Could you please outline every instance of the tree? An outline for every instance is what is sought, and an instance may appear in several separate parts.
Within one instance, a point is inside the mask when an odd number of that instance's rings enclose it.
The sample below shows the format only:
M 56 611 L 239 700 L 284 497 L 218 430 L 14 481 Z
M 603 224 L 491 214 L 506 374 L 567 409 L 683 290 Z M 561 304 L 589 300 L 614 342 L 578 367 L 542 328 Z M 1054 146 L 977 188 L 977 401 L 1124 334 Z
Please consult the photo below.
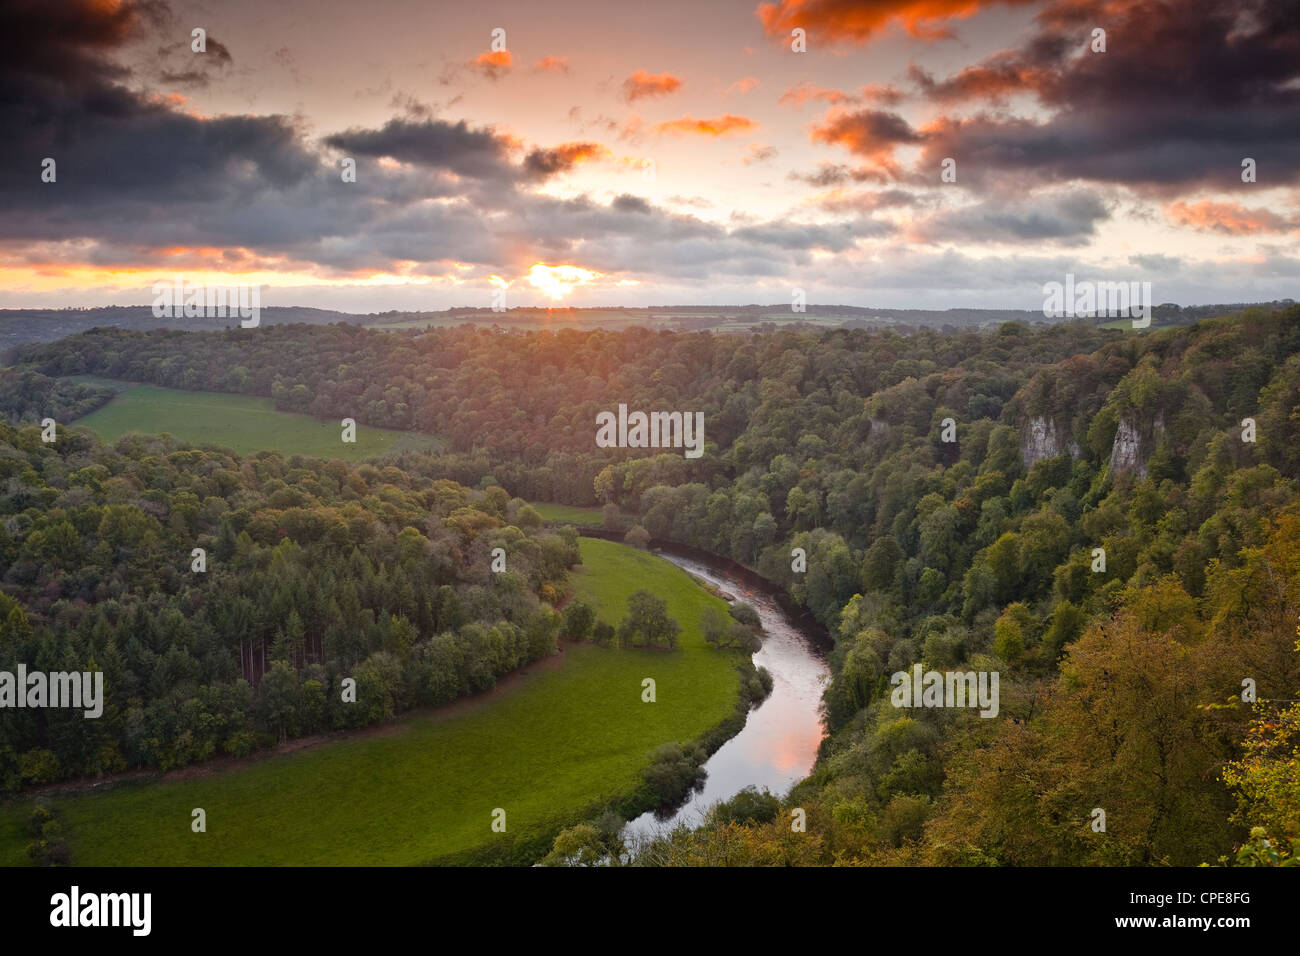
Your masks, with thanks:
M 726 637 L 728 626 L 728 621 L 718 608 L 710 604 L 702 613 L 700 623 L 705 642 L 714 647 L 719 647 Z
M 283 741 L 296 730 L 296 721 L 300 697 L 298 674 L 286 660 L 275 660 L 259 685 L 259 710 L 264 726 L 275 732 L 278 741 Z
M 608 852 L 603 842 L 600 831 L 592 823 L 583 823 L 563 830 L 556 836 L 552 848 L 538 864 L 544 866 L 597 866 L 606 858 Z
M 628 614 L 620 624 L 619 635 L 623 644 L 635 646 L 638 642 L 648 646 L 662 645 L 668 648 L 675 648 L 680 627 L 678 623 L 668 616 L 666 602 L 643 588 L 632 594 L 628 600 Z
M 1238 808 L 1234 815 L 1234 821 L 1262 830 L 1263 838 L 1269 841 L 1281 859 L 1293 858 L 1289 848 L 1300 839 L 1300 703 L 1280 708 L 1271 703 L 1259 703 L 1246 737 L 1243 756 L 1229 763 L 1223 773 L 1223 781 L 1238 794 Z
M 566 636 L 573 641 L 583 641 L 589 636 L 596 621 L 596 615 L 594 609 L 584 601 L 578 600 L 573 600 L 566 607 L 563 613 L 563 629 Z

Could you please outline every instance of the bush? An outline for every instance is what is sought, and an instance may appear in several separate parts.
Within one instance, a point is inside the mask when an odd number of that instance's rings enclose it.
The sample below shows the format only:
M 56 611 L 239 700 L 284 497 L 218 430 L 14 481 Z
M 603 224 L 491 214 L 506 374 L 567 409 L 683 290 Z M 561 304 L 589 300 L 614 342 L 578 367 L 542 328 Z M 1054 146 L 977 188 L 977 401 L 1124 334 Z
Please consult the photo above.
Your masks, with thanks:
M 652 753 L 652 763 L 644 772 L 646 782 L 653 794 L 663 806 L 669 806 L 684 798 L 693 787 L 702 786 L 706 773 L 701 765 L 708 758 L 702 747 L 683 748 L 681 744 L 675 742 L 663 745 Z
M 904 840 L 917 840 L 921 837 L 925 820 L 929 810 L 929 801 L 922 797 L 900 794 L 893 797 L 883 812 L 877 832 L 877 837 L 883 842 L 895 847 L 901 846 Z
M 708 606 L 701 616 L 700 625 L 706 643 L 715 648 L 721 646 L 727 634 L 727 620 L 716 607 Z
M 563 627 L 566 637 L 573 641 L 583 641 L 591 634 L 596 618 L 594 609 L 583 601 L 575 600 L 566 607 L 563 613 Z
M 67 865 L 71 860 L 71 851 L 63 839 L 61 825 L 49 809 L 43 806 L 36 806 L 28 822 L 28 828 L 35 838 L 26 846 L 26 855 L 39 866 Z
M 666 602 L 644 589 L 639 589 L 628 598 L 629 613 L 619 625 L 618 635 L 623 646 L 645 645 L 650 647 L 661 645 L 670 649 L 676 647 L 680 626 L 675 620 L 668 616 Z
M 591 633 L 592 639 L 597 645 L 604 646 L 609 646 L 613 641 L 616 635 L 616 631 L 613 626 L 603 621 L 598 621 L 593 625 Z
M 761 640 L 751 628 L 737 622 L 732 624 L 728 636 L 729 645 L 750 654 L 757 652 L 761 647 Z
M 731 799 L 717 804 L 710 813 L 712 823 L 721 824 L 734 823 L 744 825 L 753 823 L 766 824 L 774 820 L 780 810 L 780 800 L 766 789 L 760 790 L 753 786 L 748 786 L 740 791 Z
M 756 628 L 761 627 L 761 622 L 758 614 L 752 606 L 744 602 L 736 602 L 730 606 L 730 612 L 733 618 L 745 625 Z

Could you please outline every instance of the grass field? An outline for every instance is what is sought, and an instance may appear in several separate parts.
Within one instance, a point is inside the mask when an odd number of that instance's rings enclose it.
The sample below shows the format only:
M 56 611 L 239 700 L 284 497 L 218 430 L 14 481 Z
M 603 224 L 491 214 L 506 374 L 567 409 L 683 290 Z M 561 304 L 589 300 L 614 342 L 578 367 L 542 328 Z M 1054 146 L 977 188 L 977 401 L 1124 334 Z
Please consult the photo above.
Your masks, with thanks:
M 112 401 L 72 424 L 90 428 L 110 442 L 132 432 L 154 434 L 167 433 L 196 445 L 211 443 L 233 449 L 236 453 L 247 454 L 270 449 L 286 455 L 301 454 L 331 459 L 358 460 L 400 449 L 434 448 L 439 442 L 430 436 L 357 424 L 355 444 L 341 442 L 341 427 L 338 421 L 319 421 L 310 416 L 275 410 L 272 399 L 232 394 L 184 391 L 139 384 L 119 393 Z
M 531 503 L 533 508 L 539 513 L 544 520 L 550 522 L 574 524 L 574 525 L 599 527 L 603 525 L 603 516 L 602 509 L 595 507 L 584 507 L 545 503 Z
M 705 645 L 697 623 L 704 607 L 726 605 L 698 587 L 684 571 L 654 555 L 600 539 L 581 539 L 584 568 L 573 573 L 576 594 L 597 606 L 601 618 L 615 624 L 625 613 L 627 596 L 642 586 L 661 596 L 683 629 L 677 651 L 622 650 L 567 644 L 562 666 L 535 668 L 497 698 L 421 713 L 377 733 L 339 740 L 231 769 L 185 779 L 124 784 L 106 792 L 58 798 L 53 803 L 78 865 L 413 864 L 482 848 L 499 838 L 490 828 L 493 808 L 506 809 L 508 834 L 549 831 L 556 821 L 635 789 L 652 748 L 664 742 L 694 740 L 732 714 L 739 695 L 738 652 L 716 652 Z M 29 799 L 0 806 L 0 865 L 23 864 Z M 206 809 L 207 833 L 191 833 L 191 809 Z M 657 702 L 641 702 L 641 680 L 656 679 Z

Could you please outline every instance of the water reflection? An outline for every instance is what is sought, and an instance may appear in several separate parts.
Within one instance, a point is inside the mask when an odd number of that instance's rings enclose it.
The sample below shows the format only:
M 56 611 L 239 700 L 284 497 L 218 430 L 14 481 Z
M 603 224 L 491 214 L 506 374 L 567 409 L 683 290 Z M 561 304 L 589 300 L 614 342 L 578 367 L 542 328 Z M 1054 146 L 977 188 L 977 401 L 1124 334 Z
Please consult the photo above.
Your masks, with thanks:
M 752 656 L 756 666 L 765 667 L 773 677 L 773 693 L 750 713 L 742 731 L 722 746 L 705 764 L 708 774 L 703 789 L 690 795 L 684 805 L 666 819 L 657 819 L 653 811 L 629 821 L 624 837 L 643 836 L 683 823 L 697 826 L 708 807 L 719 801 L 729 799 L 746 786 L 764 787 L 781 796 L 811 771 L 825 730 L 819 709 L 820 699 L 830 670 L 811 644 L 769 596 L 694 560 L 663 551 L 661 556 L 756 608 L 764 631 L 763 647 Z

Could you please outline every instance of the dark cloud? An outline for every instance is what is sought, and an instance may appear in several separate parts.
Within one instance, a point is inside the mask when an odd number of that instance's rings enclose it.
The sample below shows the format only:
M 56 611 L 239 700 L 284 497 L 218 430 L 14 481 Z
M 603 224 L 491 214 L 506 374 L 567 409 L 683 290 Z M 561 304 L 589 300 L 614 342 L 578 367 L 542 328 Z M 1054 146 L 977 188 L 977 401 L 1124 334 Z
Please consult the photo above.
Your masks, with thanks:
M 843 252 L 854 247 L 859 237 L 879 238 L 890 234 L 894 227 L 888 223 L 864 219 L 850 222 L 825 225 L 789 223 L 767 223 L 739 228 L 731 234 L 738 239 L 766 244 L 789 250 L 805 250 L 818 249 L 830 252 Z
M 442 120 L 428 119 L 421 121 L 394 117 L 379 129 L 353 128 L 324 138 L 325 145 L 351 155 L 388 158 L 421 166 L 448 170 L 458 175 L 483 180 L 513 180 L 519 172 L 508 160 L 509 140 L 489 128 L 473 128 L 463 120 L 454 123 Z
M 582 162 L 607 156 L 609 151 L 598 143 L 590 142 L 575 142 L 549 148 L 538 148 L 531 150 L 525 158 L 524 165 L 526 170 L 533 175 L 543 178 L 569 171 Z
M 611 207 L 622 212 L 633 212 L 647 215 L 652 212 L 651 204 L 642 198 L 628 194 L 622 194 L 615 198 Z
M 1019 93 L 1032 97 L 1047 116 L 1031 118 L 984 110 L 968 117 L 943 119 L 926 133 L 922 167 L 931 168 L 943 157 L 956 157 L 967 175 L 983 179 L 1009 175 L 1038 182 L 1080 180 L 1121 184 L 1163 195 L 1240 185 L 1240 160 L 1251 156 L 1269 167 L 1268 181 L 1274 185 L 1300 183 L 1300 0 L 1242 0 L 1232 4 L 1170 0 L 1056 0 L 1037 16 L 1037 34 L 1019 50 L 1004 51 L 941 81 L 918 69 L 911 72 L 922 93 L 939 104 L 988 103 Z M 1090 50 L 1091 31 L 1100 24 L 1108 31 L 1105 53 Z
M 1097 225 L 1110 217 L 1110 205 L 1096 191 L 1085 189 L 1074 189 L 1061 192 L 1027 196 L 1019 200 L 992 199 L 952 209 L 941 210 L 911 224 L 912 237 L 925 241 L 969 241 L 1011 243 L 1034 243 L 1049 242 L 1067 246 L 1080 245 L 1095 236 Z

